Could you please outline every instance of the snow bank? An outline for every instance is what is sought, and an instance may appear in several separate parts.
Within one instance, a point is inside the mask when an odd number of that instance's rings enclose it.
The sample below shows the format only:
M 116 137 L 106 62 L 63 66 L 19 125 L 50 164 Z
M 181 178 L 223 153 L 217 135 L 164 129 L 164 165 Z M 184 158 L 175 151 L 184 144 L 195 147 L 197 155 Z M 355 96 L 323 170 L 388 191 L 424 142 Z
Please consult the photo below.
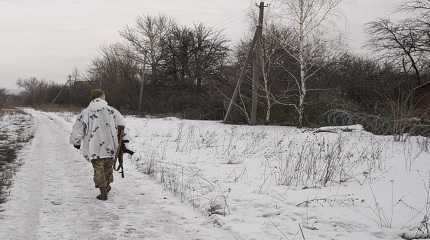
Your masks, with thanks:
M 351 125 L 347 126 L 333 126 L 321 127 L 313 131 L 317 133 L 320 132 L 328 132 L 337 133 L 342 131 L 345 132 L 362 131 L 364 130 L 364 127 L 361 125 Z

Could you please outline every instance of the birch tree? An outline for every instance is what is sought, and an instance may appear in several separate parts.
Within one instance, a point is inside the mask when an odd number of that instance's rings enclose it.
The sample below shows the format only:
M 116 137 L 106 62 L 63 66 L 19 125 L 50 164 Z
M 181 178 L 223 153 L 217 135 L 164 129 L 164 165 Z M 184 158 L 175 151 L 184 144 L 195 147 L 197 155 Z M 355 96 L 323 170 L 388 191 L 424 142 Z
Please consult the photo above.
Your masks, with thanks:
M 287 71 L 288 75 L 293 78 L 297 86 L 298 92 L 298 102 L 294 106 L 298 114 L 298 121 L 299 127 L 303 127 L 306 98 L 308 93 L 308 89 L 307 85 L 308 81 L 315 77 L 324 66 L 319 63 L 317 67 L 315 62 L 321 62 L 325 56 L 321 52 L 321 47 L 325 41 L 322 37 L 322 28 L 329 18 L 334 12 L 342 0 L 281 0 L 283 8 L 283 15 L 287 21 L 287 23 L 297 37 L 298 42 L 294 52 L 287 51 L 295 60 L 299 67 L 298 72 L 293 72 Z

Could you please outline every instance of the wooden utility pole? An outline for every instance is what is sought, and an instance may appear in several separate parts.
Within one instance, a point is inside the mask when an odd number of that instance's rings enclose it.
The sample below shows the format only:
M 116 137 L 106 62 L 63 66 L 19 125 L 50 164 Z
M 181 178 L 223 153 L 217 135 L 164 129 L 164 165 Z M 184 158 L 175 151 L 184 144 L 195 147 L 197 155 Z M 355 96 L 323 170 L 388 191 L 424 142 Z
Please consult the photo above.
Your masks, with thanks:
M 246 74 L 246 69 L 248 64 L 249 64 L 252 57 L 252 50 L 255 46 L 256 40 L 256 35 L 254 35 L 253 41 L 252 41 L 250 50 L 248 52 L 244 65 L 243 65 L 234 91 L 227 110 L 226 114 L 224 118 L 224 122 L 226 122 L 227 121 L 230 114 L 236 98 L 237 98 L 241 84 Z
M 246 69 L 252 60 L 253 65 L 252 88 L 252 99 L 251 118 L 249 124 L 253 125 L 257 125 L 257 116 L 258 94 L 258 81 L 261 79 L 262 73 L 261 48 L 261 43 L 264 18 L 264 10 L 267 6 L 264 2 L 260 2 L 259 6 L 259 15 L 258 24 L 249 50 L 244 64 L 242 67 L 238 80 L 227 110 L 226 114 L 224 118 L 225 123 L 228 119 L 240 89 L 241 84 L 246 74 Z
M 259 84 L 258 83 L 261 78 L 262 74 L 261 59 L 261 44 L 262 34 L 264 15 L 264 9 L 266 6 L 264 2 L 260 2 L 259 9 L 259 16 L 257 28 L 256 32 L 257 38 L 256 45 L 254 51 L 253 65 L 252 88 L 252 101 L 251 116 L 250 125 L 256 125 L 257 123 L 258 98 L 258 88 Z
M 60 90 L 53 100 L 52 99 L 51 104 L 55 104 L 55 103 L 58 98 L 62 93 L 63 92 L 65 87 L 69 84 L 71 84 L 72 79 L 71 75 L 68 75 L 68 80 Z
M 76 79 L 76 75 L 73 81 L 72 79 L 72 75 L 70 75 L 68 76 L 69 88 L 69 104 L 72 105 L 72 94 L 73 94 L 72 90 L 73 90 L 72 88 L 75 84 Z

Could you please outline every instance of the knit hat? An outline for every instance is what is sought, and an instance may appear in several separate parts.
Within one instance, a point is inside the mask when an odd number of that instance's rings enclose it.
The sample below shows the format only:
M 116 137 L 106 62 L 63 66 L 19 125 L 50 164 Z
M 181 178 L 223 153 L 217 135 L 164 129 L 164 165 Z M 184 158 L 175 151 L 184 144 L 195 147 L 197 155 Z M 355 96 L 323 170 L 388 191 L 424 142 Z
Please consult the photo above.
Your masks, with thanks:
M 102 97 L 104 95 L 105 95 L 104 91 L 100 89 L 94 89 L 92 90 L 91 91 L 91 95 L 90 93 L 91 99 L 91 100 L 95 100 L 94 99 Z

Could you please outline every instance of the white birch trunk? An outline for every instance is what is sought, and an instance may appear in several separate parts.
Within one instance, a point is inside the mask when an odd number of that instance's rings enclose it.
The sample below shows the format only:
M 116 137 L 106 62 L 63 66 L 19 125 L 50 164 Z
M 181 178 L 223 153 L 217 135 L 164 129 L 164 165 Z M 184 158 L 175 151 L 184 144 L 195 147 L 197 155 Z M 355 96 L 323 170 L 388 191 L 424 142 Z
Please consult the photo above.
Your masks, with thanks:
M 305 17 L 304 14 L 304 0 L 300 0 L 299 5 L 300 16 L 299 23 L 299 57 L 300 73 L 299 82 L 300 80 L 299 89 L 299 95 L 298 114 L 299 128 L 303 127 L 304 110 L 304 106 L 306 94 L 306 81 L 305 79 L 306 75 L 305 71 L 304 42 L 305 41 L 304 26 Z

